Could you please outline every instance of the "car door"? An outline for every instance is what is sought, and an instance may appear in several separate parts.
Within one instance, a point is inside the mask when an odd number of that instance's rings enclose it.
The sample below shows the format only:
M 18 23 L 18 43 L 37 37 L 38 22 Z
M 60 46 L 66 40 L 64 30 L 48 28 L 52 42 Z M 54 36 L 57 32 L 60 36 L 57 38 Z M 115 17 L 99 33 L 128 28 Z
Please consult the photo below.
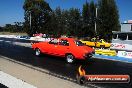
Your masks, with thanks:
M 98 40 L 96 46 L 99 47 L 104 46 L 103 42 L 101 41 L 103 40 Z
M 96 45 L 96 38 L 92 38 L 91 41 L 88 42 L 89 46 L 95 47 Z
M 69 44 L 70 45 L 68 41 L 69 40 L 63 39 L 62 38 L 59 42 L 57 47 L 54 48 L 56 48 L 55 51 L 56 52 L 58 56 L 65 56 L 65 55 L 69 50 L 69 46 L 70 48 Z
M 42 42 L 42 44 L 41 42 L 39 46 L 41 50 L 41 52 L 42 52 L 46 54 L 47 54 L 51 51 L 48 49 L 50 49 L 48 41 L 46 44 L 46 42 Z
M 58 43 L 57 39 L 52 39 L 54 40 L 49 41 L 46 46 L 43 46 L 44 49 L 42 50 L 46 50 L 44 51 L 48 54 L 55 55 L 56 54 L 55 50 L 57 45 L 58 45 Z

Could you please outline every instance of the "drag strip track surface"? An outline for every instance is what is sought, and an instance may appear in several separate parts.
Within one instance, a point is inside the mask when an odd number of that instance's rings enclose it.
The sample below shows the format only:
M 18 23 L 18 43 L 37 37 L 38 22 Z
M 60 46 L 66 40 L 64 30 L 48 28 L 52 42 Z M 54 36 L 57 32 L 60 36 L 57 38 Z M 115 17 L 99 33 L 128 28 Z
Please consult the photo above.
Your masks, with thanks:
M 9 88 L 5 86 L 6 85 L 0 84 L 0 88 Z
M 40 57 L 36 57 L 34 54 L 33 50 L 29 47 L 24 46 L 14 45 L 14 42 L 20 42 L 24 44 L 29 43 L 29 41 L 25 40 L 21 40 L 9 38 L 0 38 L 0 55 L 3 56 L 10 58 L 13 60 L 14 60 L 27 64 L 34 66 L 32 67 L 37 67 L 48 70 L 49 71 L 52 73 L 53 73 L 76 80 L 75 79 L 78 67 L 81 65 L 85 68 L 87 74 L 126 74 L 130 75 L 130 76 L 132 80 L 132 64 L 125 63 L 121 62 L 104 60 L 96 59 L 93 60 L 88 62 L 81 61 L 77 61 L 77 63 L 73 64 L 68 64 L 66 63 L 64 58 L 55 57 L 46 55 L 44 55 Z M 87 85 L 89 86 L 91 85 L 91 88 L 95 87 L 110 88 L 131 88 L 132 85 L 131 82 L 128 84 L 94 84 Z M 96 85 L 94 86 L 92 86 L 92 85 Z

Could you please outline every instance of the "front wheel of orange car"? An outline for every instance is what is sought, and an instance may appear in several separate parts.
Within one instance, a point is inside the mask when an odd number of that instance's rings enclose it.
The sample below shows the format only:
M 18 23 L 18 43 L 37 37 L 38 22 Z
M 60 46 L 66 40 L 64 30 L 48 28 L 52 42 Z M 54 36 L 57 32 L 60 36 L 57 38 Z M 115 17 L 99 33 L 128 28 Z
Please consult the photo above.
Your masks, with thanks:
M 35 49 L 35 54 L 36 56 L 40 56 L 41 54 L 41 53 L 40 49 L 36 48 L 38 49 Z
M 75 59 L 73 55 L 72 54 L 68 54 L 67 53 L 66 58 L 67 63 L 71 63 L 70 64 L 75 62 Z

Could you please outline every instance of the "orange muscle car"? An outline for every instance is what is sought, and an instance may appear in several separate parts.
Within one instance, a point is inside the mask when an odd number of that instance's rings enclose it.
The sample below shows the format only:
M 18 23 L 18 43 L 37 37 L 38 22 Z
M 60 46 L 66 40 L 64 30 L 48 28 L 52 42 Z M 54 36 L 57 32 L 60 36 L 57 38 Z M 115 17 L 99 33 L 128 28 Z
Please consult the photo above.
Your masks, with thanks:
M 59 38 L 57 39 L 52 39 L 51 41 L 47 42 L 41 42 L 32 44 L 32 47 L 34 51 L 35 49 L 35 54 L 36 56 L 40 56 L 43 52 L 43 54 L 47 54 L 56 56 L 65 57 L 67 62 L 69 63 L 73 63 L 76 59 L 81 59 L 85 60 L 92 57 L 95 52 L 95 50 L 89 47 L 88 47 L 81 42 L 82 41 L 76 40 L 73 38 Z

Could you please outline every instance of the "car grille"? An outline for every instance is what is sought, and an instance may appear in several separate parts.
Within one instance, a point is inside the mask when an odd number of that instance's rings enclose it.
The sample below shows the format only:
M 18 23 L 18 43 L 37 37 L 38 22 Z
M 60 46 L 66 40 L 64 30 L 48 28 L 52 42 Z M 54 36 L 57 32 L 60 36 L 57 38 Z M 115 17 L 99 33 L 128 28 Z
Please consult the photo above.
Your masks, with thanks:
M 95 53 L 96 52 L 93 52 L 85 54 L 86 59 L 87 58 L 91 58 Z

